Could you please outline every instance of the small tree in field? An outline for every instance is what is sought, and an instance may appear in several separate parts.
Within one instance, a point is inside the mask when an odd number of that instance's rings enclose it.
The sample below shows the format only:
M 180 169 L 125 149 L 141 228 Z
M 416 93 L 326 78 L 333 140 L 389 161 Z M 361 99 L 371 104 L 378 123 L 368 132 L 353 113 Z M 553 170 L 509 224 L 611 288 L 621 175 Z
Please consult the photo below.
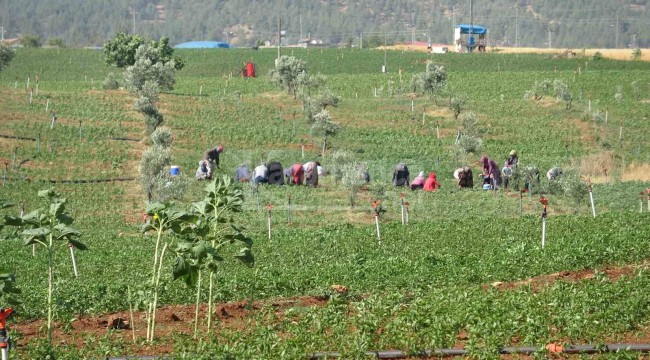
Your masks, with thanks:
M 307 73 L 307 69 L 304 61 L 292 56 L 282 56 L 276 60 L 274 69 L 272 69 L 270 73 L 272 80 L 272 82 L 280 86 L 286 90 L 288 94 L 292 95 L 296 99 L 298 87 L 300 85 L 299 76 L 304 73 Z M 302 75 L 303 79 L 306 75 Z
M 433 64 L 433 62 L 429 61 L 426 66 L 426 71 L 422 73 L 413 76 L 411 83 L 412 88 L 416 91 L 420 91 L 423 93 L 428 94 L 433 98 L 435 97 L 436 93 L 446 87 L 447 79 L 447 72 L 443 66 Z
M 2 71 L 11 61 L 14 58 L 15 54 L 14 50 L 10 48 L 10 47 L 3 43 L 0 43 L 0 71 Z
M 162 56 L 160 49 L 147 44 L 142 44 L 136 51 L 134 64 L 126 68 L 124 75 L 125 81 L 128 89 L 139 94 L 148 82 L 157 84 L 157 87 L 162 90 L 172 90 L 175 83 L 175 61 L 171 60 L 167 62 L 162 62 L 157 60 Z
M 163 202 L 181 199 L 184 195 L 186 190 L 189 185 L 189 180 L 184 176 L 180 175 L 171 177 L 167 174 L 167 170 L 172 161 L 172 137 L 171 130 L 167 128 L 162 127 L 155 130 L 151 135 L 152 146 L 144 151 L 139 167 L 140 179 L 143 189 L 149 201 Z
M 467 109 L 467 105 L 468 97 L 467 95 L 457 95 L 459 96 L 454 96 L 450 98 L 449 105 L 449 109 L 452 110 L 454 118 L 456 121 L 463 110 Z
M 157 49 L 159 55 L 151 59 L 154 64 L 159 62 L 166 63 L 173 60 L 175 69 L 180 70 L 184 67 L 185 63 L 180 57 L 173 57 L 174 49 L 169 46 L 169 39 L 165 37 L 161 38 L 160 41 L 147 41 L 141 36 L 136 34 L 130 35 L 120 31 L 115 37 L 104 44 L 104 52 L 106 64 L 115 66 L 119 68 L 125 68 L 135 64 L 136 60 L 136 54 L 137 50 L 141 45 L 148 44 L 149 46 Z
M 342 171 L 343 175 L 341 180 L 342 184 L 350 190 L 349 199 L 351 208 L 354 208 L 355 204 L 355 198 L 357 193 L 361 187 L 366 181 L 363 175 L 367 173 L 368 167 L 365 162 L 358 162 L 354 162 L 348 163 L 343 166 Z
M 324 155 L 327 145 L 327 141 L 328 137 L 338 134 L 340 127 L 338 123 L 332 121 L 330 114 L 327 110 L 323 110 L 314 116 L 314 122 L 311 128 L 312 134 L 318 136 L 322 136 L 323 142 L 322 155 Z

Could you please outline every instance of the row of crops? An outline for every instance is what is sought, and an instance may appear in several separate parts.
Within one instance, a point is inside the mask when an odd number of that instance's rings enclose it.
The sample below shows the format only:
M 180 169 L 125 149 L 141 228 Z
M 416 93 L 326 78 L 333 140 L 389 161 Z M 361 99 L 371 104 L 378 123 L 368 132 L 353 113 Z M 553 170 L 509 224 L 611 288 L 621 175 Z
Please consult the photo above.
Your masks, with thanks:
M 182 335 L 166 340 L 178 354 L 250 358 L 302 358 L 315 351 L 341 351 L 346 358 L 360 358 L 367 350 L 445 348 L 461 344 L 479 357 L 495 357 L 499 346 L 611 342 L 647 328 L 650 321 L 647 268 L 650 234 L 646 205 L 638 193 L 650 186 L 647 181 L 619 182 L 626 164 L 650 162 L 650 144 L 646 136 L 650 79 L 648 63 L 579 59 L 556 59 L 535 55 L 434 55 L 389 51 L 386 55 L 389 73 L 380 74 L 385 54 L 374 50 L 283 50 L 305 60 L 310 71 L 327 74 L 329 86 L 343 101 L 330 111 L 342 128 L 329 151 L 346 148 L 368 164 L 373 181 L 358 193 L 356 208 L 349 205 L 349 191 L 326 176 L 318 189 L 295 187 L 245 187 L 244 212 L 236 217 L 254 240 L 255 268 L 247 269 L 228 260 L 217 275 L 215 302 L 330 295 L 327 306 L 309 308 L 295 307 L 279 313 L 268 307 L 251 313 L 245 329 L 223 327 L 218 336 L 197 341 Z M 73 49 L 20 50 L 14 62 L 0 74 L 0 136 L 0 157 L 5 163 L 0 197 L 19 205 L 1 212 L 13 215 L 39 207 L 38 190 L 53 186 L 68 199 L 68 209 L 90 250 L 77 255 L 80 278 L 73 278 L 70 258 L 64 251 L 56 254 L 56 322 L 74 329 L 75 318 L 129 309 L 142 310 L 144 283 L 148 280 L 155 238 L 139 233 L 145 199 L 137 180 L 113 183 L 49 184 L 47 180 L 135 178 L 142 149 L 143 120 L 133 109 L 133 96 L 124 91 L 101 91 L 101 82 L 112 69 L 104 65 L 101 52 Z M 180 52 L 189 65 L 179 73 L 175 90 L 161 96 L 160 107 L 174 135 L 174 162 L 190 177 L 205 150 L 223 142 L 222 167 L 228 175 L 242 162 L 254 167 L 259 161 L 278 160 L 284 165 L 318 159 L 327 168 L 328 157 L 319 158 L 320 139 L 311 136 L 300 104 L 272 86 L 267 78 L 242 79 L 236 75 L 244 61 L 252 59 L 263 76 L 272 66 L 275 52 L 244 50 Z M 608 181 L 594 185 L 596 219 L 592 217 L 587 196 L 546 193 L 550 200 L 546 245 L 542 250 L 539 194 L 456 189 L 451 173 L 464 163 L 475 167 L 480 154 L 460 156 L 452 150 L 460 125 L 447 108 L 450 96 L 467 95 L 469 111 L 476 111 L 485 154 L 499 160 L 516 147 L 522 162 L 546 169 L 557 164 L 568 167 L 591 155 L 611 151 L 616 167 Z M 2 267 L 15 271 L 21 292 L 16 321 L 45 318 L 46 254 L 21 245 L 22 241 L 4 232 Z M 400 222 L 401 190 L 389 186 L 394 164 L 405 160 L 412 172 L 436 171 L 444 187 L 435 193 L 406 192 L 411 222 L 405 227 Z M 86 358 L 135 353 L 134 348 L 109 334 L 81 340 L 82 346 L 58 345 L 62 358 Z M 443 97 L 411 96 L 410 76 L 423 70 L 427 59 L 446 66 L 449 72 L 449 92 Z M 535 82 L 546 79 L 567 81 L 575 99 L 571 111 L 550 97 L 539 101 L 523 98 Z M 490 284 L 572 271 L 590 271 L 587 281 L 559 281 L 549 286 L 499 290 Z M 196 291 L 173 279 L 166 272 L 160 304 L 191 304 Z M 387 212 L 379 219 L 382 241 L 379 245 L 369 203 L 379 198 Z M 38 358 L 43 348 L 36 342 L 22 345 L 18 352 L 25 358 Z M 185 203 L 199 200 L 205 183 L 194 182 L 185 196 Z M 608 122 L 583 117 L 587 109 L 608 111 Z M 628 269 L 623 277 L 612 279 L 602 269 L 621 267 Z M 267 204 L 272 205 L 272 239 L 267 239 Z M 331 293 L 331 284 L 344 284 L 350 291 L 344 294 Z M 292 225 L 287 224 L 290 194 Z

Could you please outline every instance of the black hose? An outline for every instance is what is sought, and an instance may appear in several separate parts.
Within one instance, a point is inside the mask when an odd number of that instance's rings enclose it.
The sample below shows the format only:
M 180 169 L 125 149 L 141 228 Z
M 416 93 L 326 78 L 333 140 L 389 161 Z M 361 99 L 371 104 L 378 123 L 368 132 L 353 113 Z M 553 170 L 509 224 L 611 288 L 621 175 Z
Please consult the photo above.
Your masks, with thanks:
M 7 135 L 4 135 L 0 134 L 0 138 L 4 138 L 22 140 L 26 140 L 35 141 L 38 139 L 34 138 L 26 137 Z
M 45 179 L 33 179 L 26 177 L 24 178 L 6 177 L 5 180 L 10 181 L 27 181 L 44 182 L 48 182 L 54 184 L 58 183 L 63 184 L 78 184 L 97 183 L 118 182 L 129 181 L 133 181 L 137 179 L 133 178 L 120 178 L 98 179 L 89 179 L 67 180 Z
M 366 356 L 382 359 L 398 359 L 410 357 L 434 357 L 432 356 L 445 357 L 470 355 L 468 350 L 462 349 L 428 349 L 413 353 L 409 353 L 399 350 L 372 351 L 366 352 Z M 562 348 L 556 353 L 577 354 L 589 354 L 624 351 L 650 352 L 650 344 L 606 344 L 601 346 L 587 345 L 572 345 Z M 541 347 L 504 347 L 499 349 L 499 354 L 514 354 L 531 355 L 543 351 Z M 309 359 L 340 358 L 344 356 L 339 352 L 317 352 L 310 355 Z
M 111 137 L 113 138 L 109 138 L 109 140 L 124 141 L 138 142 L 141 140 L 131 138 L 121 137 Z
M 37 141 L 37 139 L 35 138 L 10 135 L 6 135 L 0 134 L 0 138 L 4 138 L 22 140 Z M 127 141 L 135 142 L 139 142 L 141 140 L 131 138 L 121 137 L 110 137 L 112 138 L 108 138 L 108 140 Z

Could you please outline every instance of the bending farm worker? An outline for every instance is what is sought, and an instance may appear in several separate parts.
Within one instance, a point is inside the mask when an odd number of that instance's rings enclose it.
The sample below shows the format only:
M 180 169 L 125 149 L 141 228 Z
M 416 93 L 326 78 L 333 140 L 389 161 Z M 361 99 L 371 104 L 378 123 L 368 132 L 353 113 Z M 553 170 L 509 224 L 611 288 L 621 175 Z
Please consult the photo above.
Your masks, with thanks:
M 254 169 L 254 178 L 255 184 L 266 183 L 268 183 L 268 170 L 267 166 L 263 163 L 262 163 Z
M 424 191 L 432 192 L 437 190 L 441 188 L 441 184 L 437 181 L 435 172 L 431 172 L 425 182 L 423 187 Z
M 311 186 L 315 187 L 318 186 L 318 165 L 316 162 L 312 161 L 307 163 L 303 165 L 304 173 L 305 185 Z
M 223 150 L 224 149 L 222 145 L 219 145 L 214 148 L 206 151 L 204 155 L 204 160 L 206 160 L 213 164 L 218 169 L 220 164 L 219 155 Z
M 472 188 L 473 186 L 473 175 L 471 170 L 468 166 L 464 166 L 464 167 L 456 169 L 454 172 L 454 176 L 458 181 L 458 187 L 461 188 Z
M 410 180 L 409 176 L 410 176 L 408 168 L 405 163 L 399 163 L 395 168 L 393 175 L 392 181 L 394 186 L 408 186 L 410 182 Z
M 245 164 L 241 164 L 236 170 L 235 173 L 235 178 L 237 182 L 249 182 L 250 180 L 250 172 L 248 168 Z
M 291 179 L 290 183 L 296 185 L 301 185 L 303 184 L 304 176 L 304 172 L 303 165 L 300 163 L 296 163 L 290 168 L 288 169 L 291 169 L 291 176 L 290 174 Z
M 554 166 L 548 171 L 546 175 L 548 180 L 551 181 L 556 180 L 563 174 L 562 169 L 558 166 Z
M 513 168 L 517 166 L 518 162 L 518 155 L 516 151 L 515 150 L 511 150 L 508 158 L 506 161 L 506 166 Z
M 210 162 L 206 160 L 200 160 L 198 168 L 196 172 L 196 179 L 199 180 L 211 179 L 212 177 L 212 166 Z
M 483 174 L 489 177 L 492 181 L 495 189 L 501 186 L 501 173 L 499 168 L 495 161 L 490 159 L 484 155 L 481 159 L 482 168 Z
M 421 189 L 424 187 L 425 179 L 425 175 L 424 171 L 421 171 L 413 180 L 410 185 L 411 190 L 416 190 Z

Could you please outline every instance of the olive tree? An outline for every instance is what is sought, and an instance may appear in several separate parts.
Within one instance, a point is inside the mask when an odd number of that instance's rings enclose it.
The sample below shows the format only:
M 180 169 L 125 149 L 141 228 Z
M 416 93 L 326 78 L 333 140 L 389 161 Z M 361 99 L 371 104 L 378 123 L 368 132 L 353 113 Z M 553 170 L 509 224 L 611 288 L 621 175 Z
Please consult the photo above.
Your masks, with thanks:
M 339 124 L 333 121 L 332 120 L 330 114 L 327 110 L 323 110 L 314 116 L 314 122 L 311 127 L 311 131 L 313 135 L 318 136 L 322 136 L 323 140 L 322 155 L 324 155 L 327 145 L 327 141 L 328 137 L 334 136 L 339 133 L 340 128 Z
M 148 44 L 144 44 L 138 47 L 135 54 L 135 60 L 134 64 L 127 67 L 124 74 L 125 81 L 128 89 L 139 94 L 141 93 L 147 82 L 152 82 L 156 84 L 160 90 L 172 90 L 175 83 L 175 60 L 171 60 L 164 62 L 158 60 L 162 55 L 160 49 Z
M 105 63 L 122 69 L 135 64 L 137 58 L 136 54 L 139 47 L 146 44 L 149 46 L 157 49 L 158 56 L 150 59 L 155 63 L 159 62 L 166 63 L 173 60 L 175 69 L 180 70 L 184 67 L 185 63 L 180 57 L 173 57 L 174 49 L 169 44 L 169 40 L 166 36 L 157 41 L 147 41 L 141 36 L 137 34 L 130 35 L 123 32 L 118 32 L 115 37 L 104 44 Z
M 184 176 L 169 176 L 167 170 L 172 161 L 172 137 L 171 130 L 163 127 L 155 130 L 150 137 L 152 143 L 151 147 L 144 151 L 139 165 L 140 181 L 149 201 L 165 202 L 171 200 L 181 199 L 184 195 L 189 185 L 189 180 Z
M 272 82 L 280 86 L 286 90 L 288 94 L 292 95 L 295 100 L 300 83 L 300 75 L 308 72 L 304 61 L 295 57 L 286 55 L 279 58 L 275 62 L 275 67 L 271 70 L 270 74 Z M 306 75 L 302 75 L 303 82 Z
M 413 76 L 411 83 L 412 87 L 415 92 L 420 91 L 423 93 L 428 94 L 432 97 L 435 97 L 436 93 L 445 88 L 447 83 L 447 72 L 443 66 L 434 64 L 433 62 L 429 61 L 427 63 L 425 72 Z
M 8 66 L 11 61 L 14 57 L 15 55 L 15 51 L 4 43 L 0 43 L 0 71 L 1 71 L 7 66 Z

